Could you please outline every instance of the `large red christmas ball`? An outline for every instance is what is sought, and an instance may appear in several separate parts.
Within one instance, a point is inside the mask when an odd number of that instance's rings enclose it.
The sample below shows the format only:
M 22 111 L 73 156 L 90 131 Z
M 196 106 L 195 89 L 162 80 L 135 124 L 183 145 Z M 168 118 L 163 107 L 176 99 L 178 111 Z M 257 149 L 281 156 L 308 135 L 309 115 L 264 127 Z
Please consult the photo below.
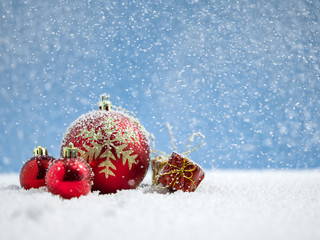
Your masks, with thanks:
M 72 156 L 65 156 L 54 161 L 54 162 L 49 168 L 46 177 L 46 184 L 49 192 L 60 196 L 66 199 L 69 199 L 75 197 L 79 197 L 82 195 L 87 195 L 91 191 L 93 174 L 91 169 L 88 163 L 81 158 L 77 156 L 77 151 L 76 154 Z
M 74 122 L 73 122 L 63 137 L 61 149 L 71 142 L 79 149 L 79 155 L 89 163 L 94 173 L 93 190 L 97 190 L 101 193 L 114 193 L 118 190 L 127 189 L 134 189 L 141 183 L 148 170 L 150 159 L 150 149 L 146 132 L 136 119 L 122 112 L 109 110 L 109 108 L 103 108 L 102 110 L 89 112 L 89 113 L 81 116 Z
M 34 149 L 34 157 L 30 158 L 23 166 L 20 172 L 20 183 L 23 188 L 27 190 L 33 188 L 39 188 L 45 186 L 45 178 L 49 165 L 53 162 L 54 158 L 52 156 L 48 156 L 47 153 L 47 149 L 40 146 L 38 148 Z

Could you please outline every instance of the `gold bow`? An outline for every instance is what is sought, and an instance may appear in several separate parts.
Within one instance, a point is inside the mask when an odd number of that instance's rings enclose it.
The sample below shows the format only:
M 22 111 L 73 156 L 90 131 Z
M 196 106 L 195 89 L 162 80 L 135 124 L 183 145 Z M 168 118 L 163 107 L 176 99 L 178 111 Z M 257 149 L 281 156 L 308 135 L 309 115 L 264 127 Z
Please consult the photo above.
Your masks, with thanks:
M 178 180 L 181 176 L 186 179 L 187 179 L 192 182 L 193 185 L 196 190 L 196 185 L 192 179 L 193 175 L 193 170 L 194 172 L 197 168 L 196 166 L 188 161 L 186 157 L 183 158 L 183 163 L 182 167 L 179 167 L 175 165 L 168 163 L 167 163 L 169 166 L 174 168 L 175 169 L 168 172 L 160 174 L 158 178 L 162 176 L 167 175 L 176 174 L 172 181 L 168 186 L 167 186 L 163 188 L 168 188 L 170 185 L 173 189 L 174 188 Z M 192 175 L 188 177 L 185 173 L 188 172 L 192 173 L 190 174 Z M 193 168 L 191 169 L 185 169 L 189 166 L 193 166 Z
M 167 163 L 170 156 L 165 153 L 166 152 L 159 151 L 155 149 L 155 139 L 154 137 L 151 133 L 150 136 L 152 143 L 152 152 L 154 156 L 155 157 L 151 160 L 152 166 L 152 179 L 153 185 L 158 185 L 159 183 L 157 179 L 158 179 L 159 173 Z M 197 132 L 191 134 L 188 140 L 186 150 L 181 154 L 186 156 L 197 149 L 198 148 L 203 144 L 205 137 L 201 132 Z M 191 163 L 188 163 L 186 167 L 185 165 L 182 170 L 176 166 L 169 164 L 171 166 L 175 168 L 177 168 L 169 173 L 172 174 L 170 173 L 176 174 L 175 182 L 173 183 L 173 187 L 174 186 L 181 175 L 187 179 L 189 179 L 193 184 L 195 187 L 195 184 L 192 179 L 193 173 L 192 173 L 191 177 L 187 177 L 184 173 L 186 170 L 186 172 L 190 172 L 194 171 L 195 169 L 191 170 L 193 171 L 187 170 L 184 169 Z M 170 124 L 167 121 L 166 126 L 167 126 L 171 142 L 174 151 L 179 152 L 175 143 Z M 199 144 L 192 149 L 189 148 L 191 148 L 191 144 L 194 140 L 195 137 L 200 137 L 201 140 Z M 185 159 L 184 161 L 184 166 L 185 164 Z

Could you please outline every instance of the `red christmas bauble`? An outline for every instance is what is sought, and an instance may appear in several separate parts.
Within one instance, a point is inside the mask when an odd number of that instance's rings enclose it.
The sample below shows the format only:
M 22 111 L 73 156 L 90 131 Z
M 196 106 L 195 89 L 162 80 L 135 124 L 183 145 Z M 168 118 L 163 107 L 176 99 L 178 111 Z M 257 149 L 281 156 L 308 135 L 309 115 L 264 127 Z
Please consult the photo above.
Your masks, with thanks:
M 23 166 L 20 172 L 20 183 L 23 188 L 27 190 L 33 188 L 39 188 L 45 186 L 45 178 L 49 165 L 53 162 L 54 158 L 50 156 L 47 155 L 47 149 L 40 146 L 38 148 L 34 149 L 34 157 L 30 158 Z
M 134 189 L 141 183 L 148 170 L 150 159 L 150 149 L 146 132 L 136 119 L 122 112 L 111 110 L 110 106 L 100 106 L 101 111 L 93 111 L 81 116 L 74 122 L 71 125 L 63 137 L 61 149 L 71 142 L 79 149 L 79 156 L 83 157 L 90 165 L 94 173 L 93 190 L 97 190 L 101 193 L 114 193 L 118 190 L 127 189 Z
M 79 197 L 82 195 L 87 195 L 91 191 L 93 174 L 89 164 L 80 157 L 77 157 L 77 150 L 75 154 L 68 154 L 63 157 L 56 160 L 54 162 L 49 168 L 46 177 L 46 182 L 48 191 L 54 194 L 59 195 L 63 198 L 68 199 L 75 197 Z

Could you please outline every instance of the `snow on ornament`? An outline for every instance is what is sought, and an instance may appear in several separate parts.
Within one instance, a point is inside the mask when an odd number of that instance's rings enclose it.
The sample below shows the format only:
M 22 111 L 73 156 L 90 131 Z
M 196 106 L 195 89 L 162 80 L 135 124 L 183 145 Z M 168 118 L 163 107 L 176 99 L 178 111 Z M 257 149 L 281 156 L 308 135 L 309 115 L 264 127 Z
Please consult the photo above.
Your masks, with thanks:
M 99 110 L 90 112 L 81 116 L 71 124 L 64 135 L 61 146 L 61 150 L 71 142 L 79 149 L 78 155 L 87 161 L 91 165 L 94 177 L 92 190 L 98 190 L 101 194 L 112 193 L 124 189 L 134 189 L 142 182 L 147 172 L 150 161 L 150 149 L 146 131 L 142 125 L 133 117 L 120 110 L 112 110 L 121 108 L 112 107 L 108 96 L 101 96 L 101 101 L 99 104 Z

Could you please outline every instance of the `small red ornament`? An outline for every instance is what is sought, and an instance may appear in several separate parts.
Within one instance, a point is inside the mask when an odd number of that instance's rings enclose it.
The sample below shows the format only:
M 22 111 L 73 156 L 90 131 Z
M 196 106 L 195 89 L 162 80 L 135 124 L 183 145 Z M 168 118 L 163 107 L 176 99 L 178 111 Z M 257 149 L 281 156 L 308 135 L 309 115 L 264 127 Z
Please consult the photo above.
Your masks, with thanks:
M 54 194 L 59 195 L 63 198 L 68 199 L 75 197 L 79 197 L 82 195 L 87 195 L 91 191 L 92 183 L 92 171 L 88 163 L 78 156 L 78 149 L 74 148 L 72 143 L 70 143 L 69 147 L 65 147 L 63 153 L 63 158 L 56 159 L 54 162 L 49 168 L 46 177 L 46 182 L 48 191 Z
M 102 96 L 98 111 L 93 111 L 81 116 L 74 122 L 70 126 L 64 136 L 62 143 L 61 150 L 71 142 L 79 149 L 79 156 L 83 157 L 90 165 L 94 173 L 93 190 L 98 190 L 101 194 L 110 193 L 114 193 L 118 190 L 127 189 L 134 189 L 141 183 L 147 172 L 150 161 L 150 149 L 146 132 L 136 119 L 128 115 L 121 111 L 113 111 L 111 108 L 111 103 L 106 96 Z
M 54 158 L 50 156 L 47 155 L 47 149 L 40 146 L 37 146 L 39 147 L 34 149 L 34 157 L 33 157 L 26 162 L 23 166 L 20 172 L 20 183 L 23 188 L 27 190 L 31 188 L 39 188 L 45 186 L 45 178 L 49 165 L 53 162 Z
M 158 187 L 162 188 L 166 188 L 170 190 L 170 191 L 174 191 L 181 190 L 185 192 L 194 192 L 204 177 L 204 172 L 201 167 L 196 164 L 186 157 L 180 155 L 174 152 L 173 152 L 168 161 L 163 167 L 158 175 L 156 179 L 158 184 Z

